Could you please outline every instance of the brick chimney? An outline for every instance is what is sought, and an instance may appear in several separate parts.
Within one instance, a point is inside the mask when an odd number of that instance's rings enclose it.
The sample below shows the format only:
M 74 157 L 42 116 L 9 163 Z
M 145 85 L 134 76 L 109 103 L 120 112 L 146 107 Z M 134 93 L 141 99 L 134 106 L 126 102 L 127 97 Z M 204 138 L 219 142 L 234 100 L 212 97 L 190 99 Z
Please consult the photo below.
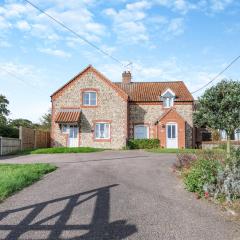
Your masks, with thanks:
M 122 83 L 131 83 L 132 75 L 131 77 L 131 72 L 129 71 L 124 71 L 122 74 Z

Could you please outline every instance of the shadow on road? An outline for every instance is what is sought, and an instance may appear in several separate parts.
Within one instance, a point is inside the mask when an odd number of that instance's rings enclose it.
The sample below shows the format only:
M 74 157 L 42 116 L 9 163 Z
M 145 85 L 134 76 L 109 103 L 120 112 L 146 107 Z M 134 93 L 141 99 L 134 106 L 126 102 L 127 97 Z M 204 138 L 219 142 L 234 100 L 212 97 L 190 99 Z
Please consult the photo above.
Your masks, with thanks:
M 121 220 L 110 222 L 110 189 L 119 185 L 116 184 L 108 186 L 60 198 L 16 209 L 0 212 L 0 231 L 8 231 L 7 240 L 14 239 L 19 239 L 25 233 L 29 231 L 34 231 L 39 232 L 39 237 L 41 231 L 49 232 L 47 239 L 68 239 L 91 240 L 117 240 L 124 239 L 137 232 L 137 226 L 128 224 L 126 220 Z M 94 210 L 90 224 L 70 225 L 66 223 L 70 218 L 74 210 L 74 208 L 91 199 L 96 198 Z M 62 210 L 52 215 L 32 223 L 45 208 L 62 201 L 67 201 L 67 203 Z M 8 224 L 2 225 L 1 221 L 10 215 L 26 210 L 30 211 L 19 223 L 14 225 Z M 88 232 L 80 236 L 76 236 L 72 238 L 65 238 L 60 235 L 66 231 L 70 231 L 72 230 L 87 230 Z M 58 217 L 57 221 L 52 225 L 46 224 L 46 222 L 57 217 Z M 80 200 L 79 197 L 86 197 Z M 80 215 L 78 219 L 82 219 Z

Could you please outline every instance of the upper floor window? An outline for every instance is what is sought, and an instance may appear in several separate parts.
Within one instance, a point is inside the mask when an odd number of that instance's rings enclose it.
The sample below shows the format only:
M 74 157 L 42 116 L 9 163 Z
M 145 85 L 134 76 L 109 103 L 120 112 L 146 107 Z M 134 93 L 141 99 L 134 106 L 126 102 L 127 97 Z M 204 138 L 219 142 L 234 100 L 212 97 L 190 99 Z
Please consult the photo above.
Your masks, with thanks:
M 88 106 L 96 106 L 97 104 L 97 96 L 96 92 L 92 91 L 85 91 L 87 92 L 83 92 L 83 105 Z
M 169 108 L 173 106 L 174 104 L 175 94 L 172 90 L 168 89 L 161 95 L 161 100 L 162 98 L 164 108 Z
M 169 108 L 173 106 L 174 98 L 172 97 L 166 97 L 165 99 L 164 97 L 163 104 L 164 102 L 164 107 L 167 108 Z

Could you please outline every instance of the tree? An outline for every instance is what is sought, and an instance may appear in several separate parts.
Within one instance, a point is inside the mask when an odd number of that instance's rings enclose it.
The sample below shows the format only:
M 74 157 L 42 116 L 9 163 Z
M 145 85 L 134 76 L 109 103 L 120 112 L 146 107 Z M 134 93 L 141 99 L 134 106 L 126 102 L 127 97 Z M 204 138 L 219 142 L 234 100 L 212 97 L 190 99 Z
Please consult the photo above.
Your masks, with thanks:
M 51 126 L 51 117 L 52 119 L 51 109 L 49 109 L 48 112 L 43 115 L 40 120 L 40 128 L 46 130 L 50 130 Z
M 8 106 L 9 102 L 5 96 L 0 94 L 0 125 L 6 125 L 7 121 L 7 118 L 5 118 L 9 115 L 10 111 L 8 110 Z
M 197 109 L 193 116 L 194 122 L 198 127 L 205 126 L 214 129 L 225 130 L 227 135 L 227 151 L 228 157 L 230 154 L 230 137 L 236 129 L 240 128 L 240 81 L 227 80 L 225 79 L 218 83 L 217 85 L 206 90 L 204 94 L 200 97 L 197 105 Z
M 32 122 L 30 120 L 26 119 L 19 118 L 19 119 L 10 120 L 10 121 L 9 125 L 13 127 L 18 128 L 21 126 L 29 128 L 33 128 L 34 127 Z

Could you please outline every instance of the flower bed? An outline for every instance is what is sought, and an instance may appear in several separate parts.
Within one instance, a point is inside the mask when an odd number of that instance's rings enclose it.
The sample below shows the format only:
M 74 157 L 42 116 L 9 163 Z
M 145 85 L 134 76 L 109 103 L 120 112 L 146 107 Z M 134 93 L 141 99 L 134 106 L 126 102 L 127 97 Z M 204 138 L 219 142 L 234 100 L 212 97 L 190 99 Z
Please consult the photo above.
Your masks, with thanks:
M 240 199 L 240 149 L 232 151 L 231 158 L 227 158 L 225 152 L 219 151 L 205 151 L 197 152 L 194 154 L 178 154 L 176 164 L 175 162 L 173 166 L 174 170 L 179 172 L 183 178 L 184 183 L 187 190 L 196 194 L 197 198 L 205 197 L 206 198 L 211 199 L 217 202 L 239 205 Z

